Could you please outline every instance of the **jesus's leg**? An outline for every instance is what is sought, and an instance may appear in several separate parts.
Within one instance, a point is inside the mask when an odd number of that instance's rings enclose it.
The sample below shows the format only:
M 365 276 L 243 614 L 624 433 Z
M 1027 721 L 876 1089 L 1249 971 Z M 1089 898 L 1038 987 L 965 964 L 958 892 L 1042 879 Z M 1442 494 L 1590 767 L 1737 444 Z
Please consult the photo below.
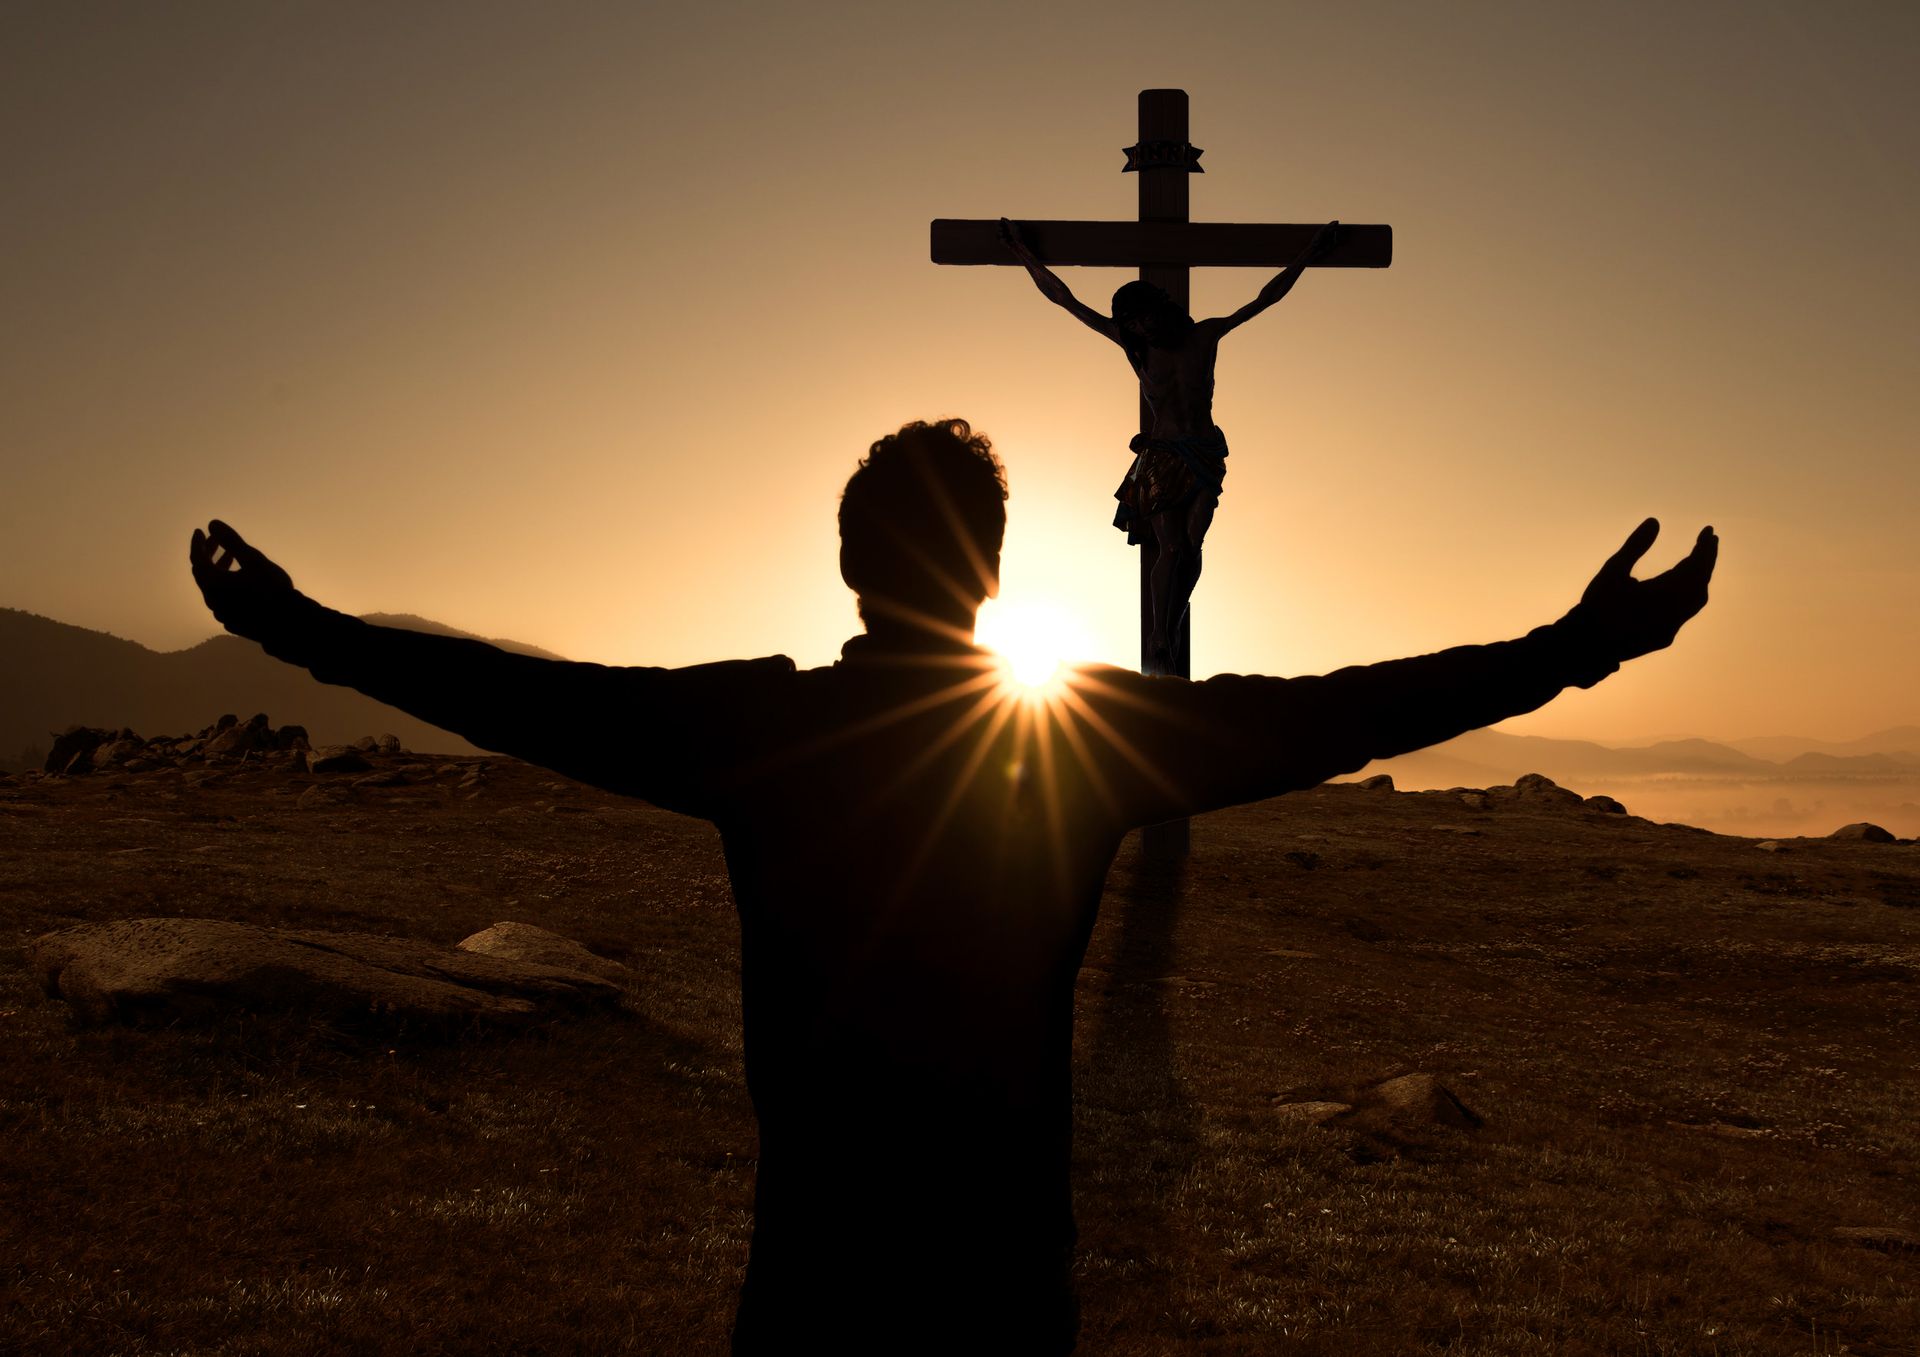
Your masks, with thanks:
M 1186 568 L 1175 580 L 1177 599 L 1172 616 L 1176 624 L 1185 616 L 1203 567 L 1202 556 L 1204 541 L 1217 507 L 1217 499 L 1201 490 L 1187 508 L 1185 530 L 1187 548 L 1184 557 Z
M 1150 520 L 1157 545 L 1156 555 L 1150 574 L 1152 625 L 1149 639 L 1150 673 L 1163 674 L 1171 671 L 1175 630 L 1191 587 L 1182 589 L 1182 581 L 1192 568 L 1188 561 L 1191 555 L 1185 524 L 1186 510 L 1183 506 L 1152 514 Z

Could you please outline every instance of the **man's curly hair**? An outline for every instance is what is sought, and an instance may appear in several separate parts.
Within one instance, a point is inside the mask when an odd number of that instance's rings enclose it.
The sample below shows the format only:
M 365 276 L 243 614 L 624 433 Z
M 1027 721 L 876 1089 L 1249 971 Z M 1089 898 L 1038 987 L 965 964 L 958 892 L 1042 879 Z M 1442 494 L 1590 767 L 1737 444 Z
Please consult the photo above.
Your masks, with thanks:
M 864 602 L 879 599 L 942 618 L 969 619 L 989 590 L 1004 535 L 1007 491 L 1004 471 L 985 435 L 974 432 L 966 420 L 954 418 L 912 423 L 874 442 L 845 488 L 839 507 L 843 576 Z

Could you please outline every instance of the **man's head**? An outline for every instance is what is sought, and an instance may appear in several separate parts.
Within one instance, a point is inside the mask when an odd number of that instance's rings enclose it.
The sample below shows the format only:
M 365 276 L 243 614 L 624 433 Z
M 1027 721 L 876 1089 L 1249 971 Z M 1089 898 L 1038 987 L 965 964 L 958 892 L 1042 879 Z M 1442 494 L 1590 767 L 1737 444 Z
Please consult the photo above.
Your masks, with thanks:
M 911 423 L 874 443 L 845 488 L 839 510 L 842 579 L 859 595 L 860 613 L 869 627 L 917 622 L 934 630 L 953 628 L 970 631 L 979 604 L 998 590 L 999 553 L 1004 538 L 1006 487 L 1004 472 L 986 436 L 974 433 L 963 419 Z
M 1171 341 L 1190 321 L 1184 310 L 1175 303 L 1168 293 L 1154 284 L 1136 280 L 1120 287 L 1112 298 L 1112 317 L 1123 331 L 1150 342 Z

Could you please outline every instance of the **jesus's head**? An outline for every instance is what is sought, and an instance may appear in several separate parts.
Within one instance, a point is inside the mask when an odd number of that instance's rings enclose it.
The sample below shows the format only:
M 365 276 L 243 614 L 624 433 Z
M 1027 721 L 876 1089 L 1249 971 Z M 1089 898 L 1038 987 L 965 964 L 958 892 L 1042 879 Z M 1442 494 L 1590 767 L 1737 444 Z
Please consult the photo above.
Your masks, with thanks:
M 997 592 L 1007 493 L 1004 472 L 987 438 L 959 419 L 911 423 L 874 443 L 845 488 L 839 509 L 841 576 L 858 597 L 861 616 L 870 630 L 919 630 L 937 634 L 969 636 L 980 603 Z
M 1187 314 L 1164 289 L 1144 281 L 1132 281 L 1117 289 L 1112 300 L 1112 316 L 1117 326 L 1128 336 L 1145 342 L 1165 345 L 1176 343 L 1192 322 Z

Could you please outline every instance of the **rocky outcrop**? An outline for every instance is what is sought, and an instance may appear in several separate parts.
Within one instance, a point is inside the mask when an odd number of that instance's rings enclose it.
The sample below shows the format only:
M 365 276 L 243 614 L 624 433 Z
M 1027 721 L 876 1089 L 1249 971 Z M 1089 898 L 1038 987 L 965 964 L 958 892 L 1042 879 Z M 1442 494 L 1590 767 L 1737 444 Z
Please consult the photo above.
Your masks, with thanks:
M 41 936 L 26 947 L 26 961 L 48 996 L 65 1000 L 82 1021 L 166 1022 L 212 1018 L 231 1011 L 311 1013 L 340 1023 L 454 1029 L 476 1024 L 516 1027 L 557 1016 L 616 1006 L 623 992 L 617 984 L 586 971 L 379 935 L 281 929 L 214 919 L 148 918 L 84 925 Z
M 44 763 L 44 774 L 75 776 L 116 769 L 135 773 L 194 765 L 220 766 L 243 763 L 300 771 L 369 771 L 374 766 L 368 758 L 406 753 L 399 739 L 391 734 L 364 737 L 353 746 L 334 746 L 325 751 L 311 751 L 307 728 L 293 723 L 275 728 L 263 712 L 243 721 L 229 713 L 194 735 L 143 738 L 130 729 L 72 727 L 56 736 Z M 345 750 L 351 759 L 315 769 L 312 755 Z

